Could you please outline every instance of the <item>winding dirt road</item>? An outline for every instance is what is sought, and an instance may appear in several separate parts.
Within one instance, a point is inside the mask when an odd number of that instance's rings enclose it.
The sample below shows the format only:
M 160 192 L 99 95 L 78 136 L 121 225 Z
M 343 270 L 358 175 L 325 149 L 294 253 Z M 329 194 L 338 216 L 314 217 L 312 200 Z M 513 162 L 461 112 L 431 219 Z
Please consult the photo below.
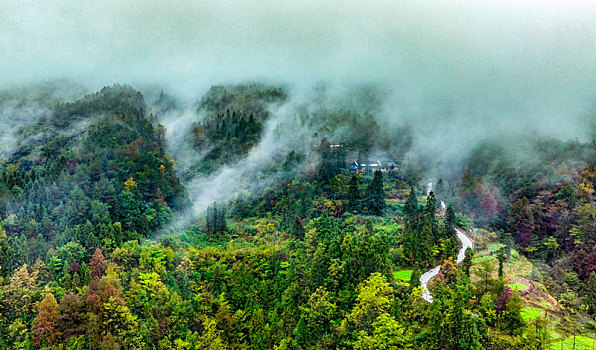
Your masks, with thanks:
M 422 298 L 427 301 L 431 303 L 433 302 L 433 298 L 430 292 L 427 288 L 429 281 L 433 279 L 440 271 L 440 265 L 422 274 L 420 278 L 420 283 L 423 288 Z M 456 228 L 457 236 L 460 241 L 461 241 L 462 245 L 461 249 L 459 251 L 456 261 L 457 264 L 461 263 L 465 257 L 465 252 L 469 246 L 469 248 L 473 248 L 473 243 L 460 229 Z

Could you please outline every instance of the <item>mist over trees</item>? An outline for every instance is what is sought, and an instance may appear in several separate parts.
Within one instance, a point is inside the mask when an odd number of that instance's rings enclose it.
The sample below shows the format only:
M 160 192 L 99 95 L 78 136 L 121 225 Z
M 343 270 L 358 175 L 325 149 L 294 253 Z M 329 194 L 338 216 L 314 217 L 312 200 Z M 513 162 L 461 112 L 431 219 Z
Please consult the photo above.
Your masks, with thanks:
M 13 152 L 3 160 L 1 178 L 0 264 L 4 338 L 26 349 L 81 344 L 93 347 L 209 346 L 263 348 L 343 348 L 366 349 L 384 344 L 431 348 L 489 348 L 495 343 L 510 347 L 528 339 L 533 327 L 547 333 L 545 322 L 521 317 L 528 301 L 509 288 L 511 249 L 542 266 L 545 272 L 539 279 L 556 295 L 577 295 L 564 305 L 585 316 L 592 315 L 592 294 L 594 230 L 594 143 L 530 137 L 517 149 L 487 141 L 479 144 L 448 171 L 428 169 L 441 163 L 412 164 L 412 127 L 392 128 L 371 111 L 348 110 L 354 99 L 344 107 L 296 104 L 285 88 L 262 84 L 215 86 L 196 103 L 192 114 L 162 91 L 152 101 L 130 86 L 114 85 L 75 99 L 43 102 L 43 116 L 20 128 Z M 480 243 L 492 239 L 500 246 L 494 265 L 488 260 L 476 261 L 470 249 L 461 265 L 454 264 L 458 251 L 457 227 L 480 227 L 498 234 L 479 237 Z M 420 274 L 433 266 L 442 266 L 432 288 L 434 303 L 428 306 L 420 296 Z M 174 136 L 167 126 L 173 114 L 186 119 Z M 393 275 L 400 268 L 412 271 L 404 283 Z M 575 276 L 564 288 L 557 284 L 560 276 Z M 548 337 L 538 337 L 527 344 L 548 344 Z M 521 157 L 521 149 L 533 152 L 531 157 Z M 191 320 L 181 316 L 198 315 Z

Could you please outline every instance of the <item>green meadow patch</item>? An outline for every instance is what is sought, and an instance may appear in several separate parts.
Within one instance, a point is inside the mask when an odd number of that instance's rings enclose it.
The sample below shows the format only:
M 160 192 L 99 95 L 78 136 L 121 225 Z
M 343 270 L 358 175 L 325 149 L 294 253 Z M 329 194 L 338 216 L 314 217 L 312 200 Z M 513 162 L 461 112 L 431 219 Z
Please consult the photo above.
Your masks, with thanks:
M 473 258 L 473 262 L 476 263 L 483 262 L 481 261 L 488 260 L 495 260 L 497 259 L 490 255 L 484 255 L 482 256 L 478 256 Z
M 394 273 L 394 277 L 397 282 L 401 284 L 408 285 L 412 274 L 414 270 L 408 269 L 404 269 L 406 270 L 402 270 L 396 271 Z
M 531 307 L 527 307 L 521 310 L 521 316 L 526 322 L 531 321 L 541 316 L 543 310 L 536 308 Z
M 527 288 L 527 286 L 521 283 L 517 282 L 516 283 L 510 284 L 509 285 L 510 288 L 514 290 L 523 290 Z
M 593 338 L 587 337 L 588 336 L 577 335 L 575 338 L 575 349 L 574 346 L 574 336 L 567 337 L 564 341 L 558 340 L 551 345 L 551 349 L 567 349 L 572 350 L 570 349 L 583 350 L 589 350 L 596 349 L 596 343 Z
M 499 243 L 490 243 L 487 248 L 488 248 L 489 251 L 494 252 L 492 251 L 497 251 L 501 248 L 506 246 L 505 244 Z

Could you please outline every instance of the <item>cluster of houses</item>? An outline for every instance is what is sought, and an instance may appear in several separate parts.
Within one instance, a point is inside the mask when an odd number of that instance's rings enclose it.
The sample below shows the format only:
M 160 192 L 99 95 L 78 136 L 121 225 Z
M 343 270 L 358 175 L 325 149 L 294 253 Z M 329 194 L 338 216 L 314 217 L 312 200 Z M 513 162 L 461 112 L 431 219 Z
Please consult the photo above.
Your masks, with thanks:
M 362 161 L 358 160 L 350 163 L 348 167 L 349 171 L 357 173 L 371 174 L 378 170 L 384 172 L 395 172 L 399 169 L 397 165 L 394 161 L 388 160 L 382 162 L 378 160 L 364 160 Z M 340 167 L 345 167 L 346 163 L 345 157 L 346 153 L 346 149 L 343 143 L 331 143 L 329 146 L 331 153 L 336 155 L 336 159 Z
M 355 161 L 351 163 L 348 167 L 350 171 L 357 173 L 373 173 L 378 170 L 385 172 L 390 172 L 397 171 L 398 167 L 396 163 L 392 161 L 381 162 L 377 160 L 376 161 L 368 160 L 366 161 Z

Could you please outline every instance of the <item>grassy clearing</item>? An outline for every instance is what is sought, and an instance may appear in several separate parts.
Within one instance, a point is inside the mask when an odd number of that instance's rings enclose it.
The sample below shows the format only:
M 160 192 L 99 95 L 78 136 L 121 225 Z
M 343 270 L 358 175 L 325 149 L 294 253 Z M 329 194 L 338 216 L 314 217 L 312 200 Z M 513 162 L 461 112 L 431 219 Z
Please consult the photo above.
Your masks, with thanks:
M 487 248 L 489 252 L 495 252 L 499 250 L 500 248 L 505 247 L 505 244 L 499 243 L 490 243 Z
M 540 309 L 531 307 L 527 307 L 521 310 L 521 315 L 523 319 L 527 322 L 531 321 L 541 316 L 542 312 L 544 312 Z
M 596 344 L 593 338 L 580 335 L 575 336 L 575 350 L 589 350 L 596 349 Z M 555 341 L 551 346 L 551 349 L 574 349 L 573 345 L 574 341 L 573 336 L 571 336 L 562 341 L 560 340 Z
M 414 270 L 408 269 L 404 269 L 406 270 L 402 270 L 396 271 L 394 273 L 394 277 L 397 282 L 401 284 L 408 285 L 412 274 Z
M 509 285 L 510 288 L 514 290 L 523 290 L 527 288 L 527 286 L 521 283 L 517 282 L 516 283 L 510 284 Z
M 483 262 L 481 261 L 488 260 L 495 260 L 497 259 L 492 256 L 488 255 L 483 255 L 485 256 L 478 256 L 473 258 L 473 262 L 476 263 Z

